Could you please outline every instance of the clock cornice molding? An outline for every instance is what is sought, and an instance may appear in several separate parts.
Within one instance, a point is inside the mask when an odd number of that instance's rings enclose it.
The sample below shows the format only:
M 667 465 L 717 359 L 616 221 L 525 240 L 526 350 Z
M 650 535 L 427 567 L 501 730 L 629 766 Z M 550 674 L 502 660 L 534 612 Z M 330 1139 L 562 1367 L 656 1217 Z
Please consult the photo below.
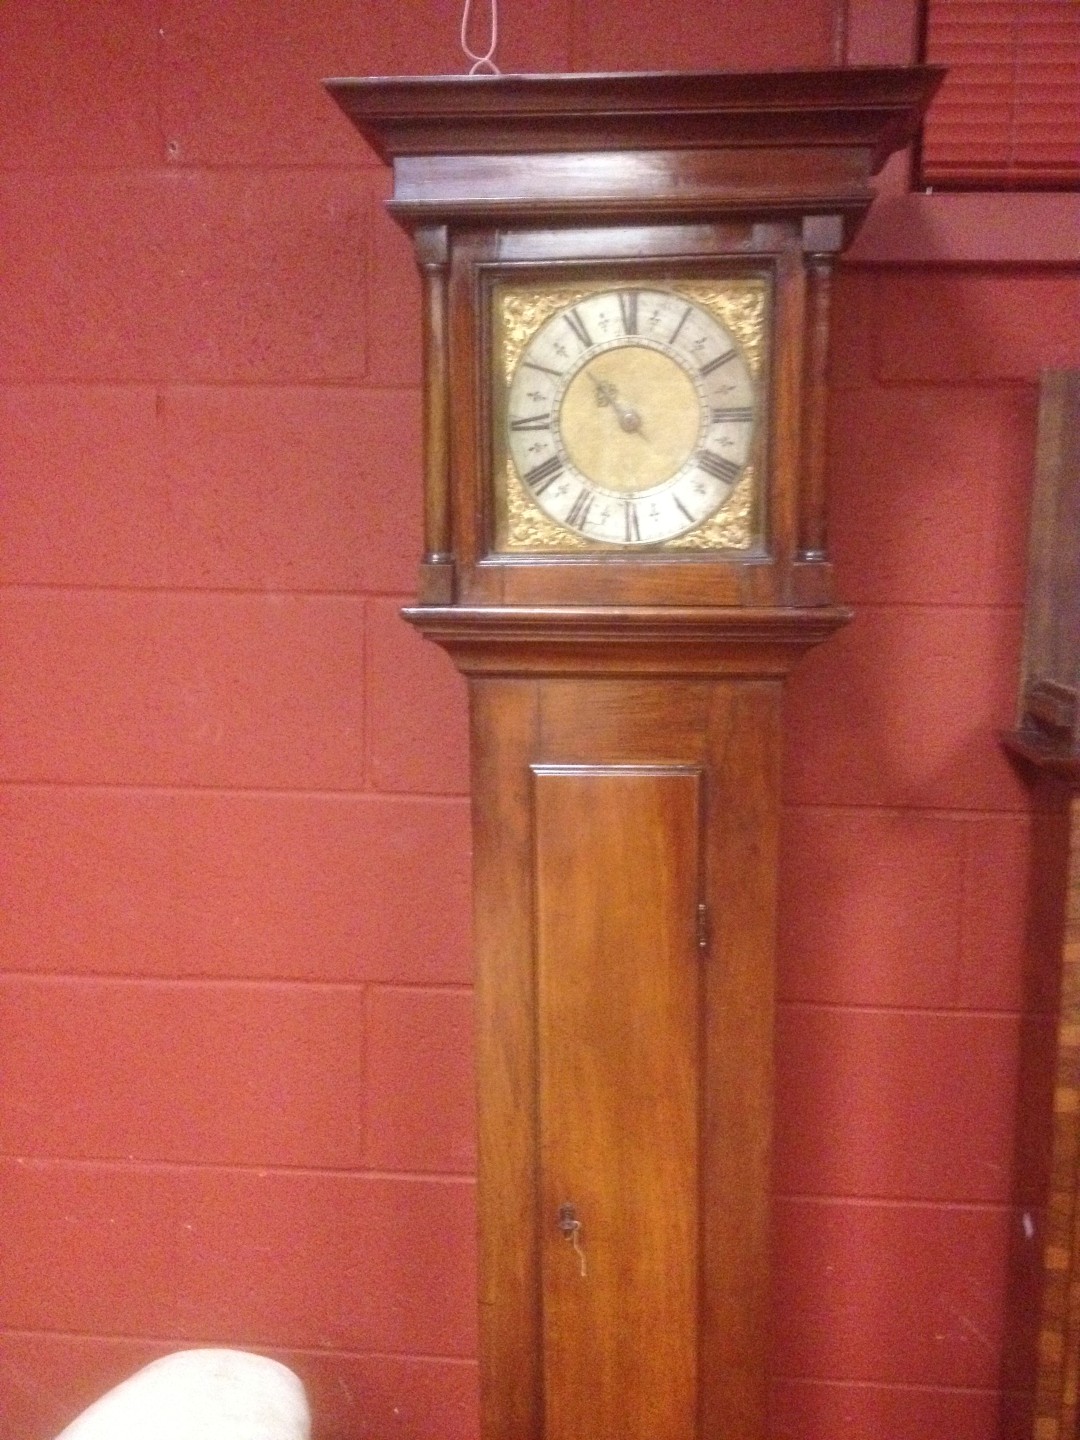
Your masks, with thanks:
M 939 67 L 911 66 L 760 72 L 647 72 L 346 78 L 327 79 L 326 87 L 385 163 L 420 154 L 540 153 L 567 150 L 742 147 L 767 148 L 782 144 L 803 148 L 851 146 L 866 150 L 875 174 L 889 154 L 913 139 L 925 105 L 928 85 L 935 87 L 945 72 Z
M 913 140 L 927 99 L 944 74 L 939 68 L 870 68 L 756 73 L 674 73 L 397 77 L 326 80 L 326 88 L 382 160 L 394 167 L 394 194 L 388 208 L 409 228 L 478 215 L 505 220 L 642 219 L 840 214 L 849 240 L 875 195 L 869 181 L 890 154 Z

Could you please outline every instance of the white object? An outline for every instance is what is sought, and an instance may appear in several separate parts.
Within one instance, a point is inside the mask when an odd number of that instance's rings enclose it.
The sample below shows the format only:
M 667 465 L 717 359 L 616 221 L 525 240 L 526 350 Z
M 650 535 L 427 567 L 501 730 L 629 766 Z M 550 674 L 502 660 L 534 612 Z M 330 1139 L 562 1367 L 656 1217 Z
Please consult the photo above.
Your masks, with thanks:
M 474 52 L 469 43 L 470 10 L 473 0 L 464 0 L 460 34 L 461 45 L 466 57 L 474 62 L 468 73 L 470 77 L 485 73 L 500 75 L 502 71 L 494 64 L 493 57 L 498 41 L 498 0 L 489 0 L 490 23 L 489 46 L 485 53 Z
M 56 1440 L 310 1440 L 311 1420 L 305 1391 L 299 1378 L 287 1367 L 267 1357 L 230 1349 L 203 1349 L 173 1353 L 153 1362 L 100 1398 L 63 1430 Z

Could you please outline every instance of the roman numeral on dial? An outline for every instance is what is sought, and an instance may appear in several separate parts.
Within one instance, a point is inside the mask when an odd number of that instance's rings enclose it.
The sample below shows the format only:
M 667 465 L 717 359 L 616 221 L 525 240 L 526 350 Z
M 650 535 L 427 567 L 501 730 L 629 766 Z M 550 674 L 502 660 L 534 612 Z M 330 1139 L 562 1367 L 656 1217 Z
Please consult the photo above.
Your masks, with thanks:
M 753 407 L 713 407 L 711 413 L 713 423 L 721 423 L 726 421 L 737 422 L 750 422 L 753 418 Z
M 692 312 L 694 306 L 687 304 L 669 338 L 668 344 L 674 344 L 686 321 Z
M 639 296 L 637 290 L 630 290 L 619 293 L 619 299 L 620 313 L 624 331 L 626 335 L 636 334 L 638 330 L 638 310 Z
M 563 473 L 563 463 L 558 456 L 553 455 L 530 470 L 526 472 L 523 478 L 535 494 L 541 494 Z
M 730 461 L 707 450 L 702 450 L 695 459 L 699 469 L 728 485 L 733 485 L 740 472 L 740 467 Z
M 537 431 L 549 429 L 551 424 L 551 414 L 537 415 L 511 418 L 509 423 L 511 431 Z
M 624 501 L 625 527 L 624 533 L 626 542 L 640 541 L 640 526 L 636 503 L 632 500 Z
M 707 376 L 736 358 L 738 353 L 733 347 L 700 367 L 699 373 L 704 376 Z
M 569 308 L 564 316 L 567 324 L 584 349 L 590 348 L 593 342 L 589 333 L 577 309 Z
M 579 529 L 585 525 L 589 511 L 594 499 L 593 493 L 582 487 L 566 517 L 566 524 Z

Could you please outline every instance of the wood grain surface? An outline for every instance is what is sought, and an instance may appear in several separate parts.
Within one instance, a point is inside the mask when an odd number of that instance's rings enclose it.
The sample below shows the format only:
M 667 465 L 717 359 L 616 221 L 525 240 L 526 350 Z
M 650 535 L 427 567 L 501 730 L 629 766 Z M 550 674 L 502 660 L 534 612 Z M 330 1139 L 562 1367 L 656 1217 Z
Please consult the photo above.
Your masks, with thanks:
M 579 1434 L 744 1440 L 765 1434 L 776 844 L 779 801 L 780 680 L 643 677 L 617 671 L 618 653 L 605 676 L 477 676 L 473 678 L 475 885 L 479 1050 L 483 1432 L 487 1440 L 565 1440 Z M 575 1206 L 587 1271 L 556 1221 L 564 1203 Z
M 535 810 L 540 1153 L 546 1436 L 565 1440 L 591 1433 L 617 1439 L 691 1440 L 695 1432 L 698 1280 L 699 1053 L 702 1014 L 697 922 L 702 858 L 700 774 L 692 770 L 565 766 L 535 770 Z M 565 1224 L 580 1227 L 562 1234 L 557 1216 L 564 1205 L 573 1209 Z

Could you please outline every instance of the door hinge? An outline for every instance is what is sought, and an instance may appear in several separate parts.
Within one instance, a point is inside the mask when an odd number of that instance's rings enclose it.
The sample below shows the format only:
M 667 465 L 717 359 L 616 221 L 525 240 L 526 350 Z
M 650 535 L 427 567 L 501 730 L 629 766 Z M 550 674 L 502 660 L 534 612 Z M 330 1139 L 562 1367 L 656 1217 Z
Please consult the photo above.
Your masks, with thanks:
M 699 950 L 703 953 L 707 952 L 709 945 L 708 909 L 706 903 L 699 903 L 697 907 L 697 943 Z

